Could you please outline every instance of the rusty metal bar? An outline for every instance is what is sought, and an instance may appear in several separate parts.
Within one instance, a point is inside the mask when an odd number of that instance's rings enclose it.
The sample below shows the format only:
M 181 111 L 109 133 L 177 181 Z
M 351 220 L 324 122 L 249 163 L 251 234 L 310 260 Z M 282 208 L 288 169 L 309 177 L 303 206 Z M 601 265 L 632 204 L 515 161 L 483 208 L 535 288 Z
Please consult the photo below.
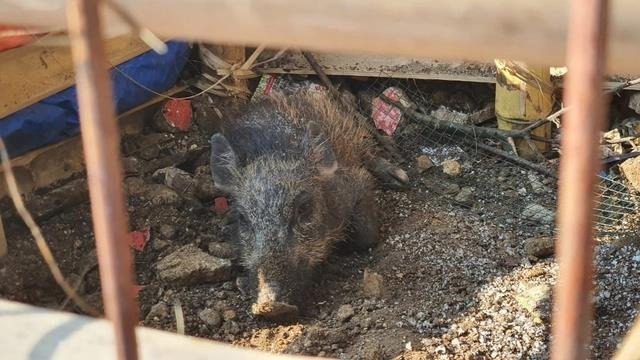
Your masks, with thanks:
M 69 0 L 67 12 L 69 33 L 76 75 L 81 131 L 89 185 L 93 221 L 106 317 L 112 322 L 115 329 L 115 341 L 118 358 L 122 360 L 135 360 L 137 356 L 136 340 L 134 327 L 138 319 L 137 308 L 133 297 L 131 256 L 125 240 L 127 224 L 122 185 L 122 171 L 119 152 L 119 131 L 116 120 L 113 102 L 111 83 L 108 75 L 105 51 L 102 41 L 102 30 L 98 12 L 99 0 Z
M 608 0 L 572 0 L 567 42 L 567 61 L 568 71 L 564 96 L 565 103 L 573 108 L 567 113 L 563 122 L 562 155 L 560 166 L 558 209 L 558 250 L 559 272 L 553 318 L 553 330 L 552 359 L 575 360 L 587 358 L 587 348 L 591 335 L 593 262 L 593 221 L 597 164 L 597 144 L 605 113 L 605 103 L 601 88 L 604 79 L 608 14 Z

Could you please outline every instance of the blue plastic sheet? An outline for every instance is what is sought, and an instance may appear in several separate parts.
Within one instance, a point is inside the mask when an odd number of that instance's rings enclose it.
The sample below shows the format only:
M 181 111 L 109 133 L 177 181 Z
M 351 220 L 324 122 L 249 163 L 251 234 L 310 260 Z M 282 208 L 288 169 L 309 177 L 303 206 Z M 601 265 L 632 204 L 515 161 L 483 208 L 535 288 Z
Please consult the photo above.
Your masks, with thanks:
M 78 105 L 75 85 L 0 120 L 0 135 L 4 140 L 11 157 L 15 157 L 42 146 L 55 143 L 78 134 L 79 130 Z M 117 66 L 119 70 L 123 72 L 147 88 L 157 92 L 161 92 L 169 89 L 175 84 L 180 73 L 186 64 L 189 54 L 189 45 L 181 42 L 168 42 L 168 54 L 160 55 L 150 51 Z M 122 113 L 151 99 L 155 94 L 137 84 L 117 70 L 112 70 L 111 74 L 114 90 L 114 100 L 117 114 Z

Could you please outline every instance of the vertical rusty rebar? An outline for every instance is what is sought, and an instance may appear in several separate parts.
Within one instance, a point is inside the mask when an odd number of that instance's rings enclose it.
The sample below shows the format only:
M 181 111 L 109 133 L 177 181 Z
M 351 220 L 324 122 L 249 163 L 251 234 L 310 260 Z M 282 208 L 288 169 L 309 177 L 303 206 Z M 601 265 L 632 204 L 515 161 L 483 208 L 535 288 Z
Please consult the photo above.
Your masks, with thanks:
M 82 139 L 88 177 L 93 221 L 106 317 L 114 324 L 117 356 L 122 360 L 134 360 L 138 357 L 134 327 L 138 318 L 132 287 L 132 268 L 131 257 L 126 241 L 126 233 L 127 223 L 122 186 L 122 171 L 119 148 L 119 132 L 114 109 L 111 82 L 109 77 L 105 51 L 102 40 L 102 31 L 98 10 L 100 0 L 68 0 L 68 25 L 73 59 L 75 67 Z
M 608 0 L 572 0 L 567 42 L 567 65 L 568 69 L 564 95 L 565 104 L 572 107 L 563 120 L 562 156 L 559 169 L 558 222 L 558 251 L 559 271 L 553 319 L 552 359 L 567 360 L 587 358 L 587 347 L 591 337 L 593 262 L 593 223 L 597 165 L 598 161 L 597 145 L 605 114 L 605 104 L 602 88 L 605 68 L 608 9 Z

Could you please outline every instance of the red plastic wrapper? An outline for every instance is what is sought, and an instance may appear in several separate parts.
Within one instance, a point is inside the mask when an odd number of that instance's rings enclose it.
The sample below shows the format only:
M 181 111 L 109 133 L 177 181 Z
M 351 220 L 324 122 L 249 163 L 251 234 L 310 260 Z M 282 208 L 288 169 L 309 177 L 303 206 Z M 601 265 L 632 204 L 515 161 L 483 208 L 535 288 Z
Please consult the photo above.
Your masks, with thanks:
M 402 118 L 402 114 L 401 110 L 389 103 L 379 97 L 377 97 L 372 100 L 372 114 L 371 116 L 377 129 L 382 130 L 387 135 L 392 136 Z M 410 103 L 404 93 L 399 88 L 391 87 L 383 91 L 383 95 L 392 101 L 401 103 L 404 106 L 409 106 Z

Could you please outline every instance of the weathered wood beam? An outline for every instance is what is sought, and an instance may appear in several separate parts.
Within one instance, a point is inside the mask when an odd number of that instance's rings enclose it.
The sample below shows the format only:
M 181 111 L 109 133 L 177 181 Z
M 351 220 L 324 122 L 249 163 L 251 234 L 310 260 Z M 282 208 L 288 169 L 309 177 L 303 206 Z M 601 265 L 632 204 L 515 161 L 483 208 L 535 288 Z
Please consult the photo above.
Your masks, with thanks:
M 55 360 L 115 359 L 114 339 L 110 324 L 106 320 L 95 319 L 74 314 L 54 311 L 0 299 L 0 332 L 4 335 L 0 336 L 0 346 L 3 350 L 3 359 Z M 308 359 L 307 357 L 271 354 L 235 347 L 230 345 L 146 328 L 138 327 L 136 333 L 139 340 L 139 359 L 144 360 L 191 360 L 214 359 L 255 360 L 283 360 Z
M 177 2 L 166 0 L 147 0 L 125 1 L 119 0 L 123 8 L 129 11 L 134 18 L 160 36 L 202 41 L 254 45 L 266 44 L 270 47 L 288 47 L 316 51 L 379 54 L 442 59 L 464 59 L 490 61 L 495 58 L 503 58 L 521 60 L 531 63 L 564 64 L 568 13 L 568 2 L 551 0 L 478 1 L 474 0 L 431 1 L 341 0 L 308 1 L 286 0 L 251 0 L 237 1 L 215 0 L 186 0 Z M 617 73 L 638 72 L 640 66 L 636 59 L 640 57 L 640 25 L 636 15 L 640 10 L 640 2 L 633 0 L 618 0 L 612 3 L 612 13 L 610 39 L 610 69 Z M 49 26 L 49 28 L 64 28 L 64 0 L 48 0 L 46 9 L 36 3 L 0 0 L 0 23 Z M 106 28 L 113 34 L 128 28 L 111 15 Z

